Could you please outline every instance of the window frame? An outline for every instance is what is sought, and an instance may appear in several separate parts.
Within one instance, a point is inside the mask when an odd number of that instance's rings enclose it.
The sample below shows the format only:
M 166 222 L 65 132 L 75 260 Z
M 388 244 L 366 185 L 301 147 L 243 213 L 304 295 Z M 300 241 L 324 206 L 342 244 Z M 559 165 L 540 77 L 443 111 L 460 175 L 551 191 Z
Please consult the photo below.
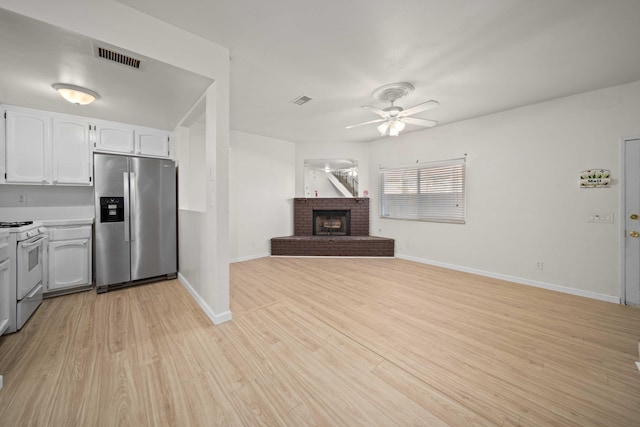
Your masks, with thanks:
M 466 224 L 466 157 L 448 160 L 420 163 L 406 166 L 380 167 L 379 172 L 380 218 L 445 223 Z

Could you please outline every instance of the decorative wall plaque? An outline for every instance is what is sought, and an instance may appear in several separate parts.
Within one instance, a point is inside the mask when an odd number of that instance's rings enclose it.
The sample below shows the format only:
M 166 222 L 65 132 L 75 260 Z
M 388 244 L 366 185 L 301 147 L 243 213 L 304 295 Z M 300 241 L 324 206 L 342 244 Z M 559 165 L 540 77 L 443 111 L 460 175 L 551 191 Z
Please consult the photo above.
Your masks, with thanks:
M 610 170 L 602 169 L 592 169 L 580 172 L 580 188 L 595 188 L 610 187 Z

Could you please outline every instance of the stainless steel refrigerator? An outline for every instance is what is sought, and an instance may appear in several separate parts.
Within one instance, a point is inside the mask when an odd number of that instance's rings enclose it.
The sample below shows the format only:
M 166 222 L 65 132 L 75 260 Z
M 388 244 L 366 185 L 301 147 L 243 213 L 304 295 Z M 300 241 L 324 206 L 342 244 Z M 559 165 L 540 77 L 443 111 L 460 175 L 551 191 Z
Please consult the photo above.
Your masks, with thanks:
M 110 289 L 150 280 L 177 277 L 177 232 L 176 193 L 176 170 L 174 161 L 170 160 L 102 154 L 95 153 L 94 158 L 95 216 L 95 258 L 96 286 L 98 293 L 105 292 Z

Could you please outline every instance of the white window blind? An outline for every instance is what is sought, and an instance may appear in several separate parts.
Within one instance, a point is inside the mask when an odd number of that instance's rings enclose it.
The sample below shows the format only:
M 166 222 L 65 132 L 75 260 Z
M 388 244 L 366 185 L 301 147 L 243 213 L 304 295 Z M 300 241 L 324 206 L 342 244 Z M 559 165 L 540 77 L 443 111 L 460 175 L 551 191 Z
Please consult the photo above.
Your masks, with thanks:
M 438 222 L 465 223 L 465 158 L 445 161 L 425 163 L 402 167 L 380 168 L 380 201 L 381 217 L 389 218 Z

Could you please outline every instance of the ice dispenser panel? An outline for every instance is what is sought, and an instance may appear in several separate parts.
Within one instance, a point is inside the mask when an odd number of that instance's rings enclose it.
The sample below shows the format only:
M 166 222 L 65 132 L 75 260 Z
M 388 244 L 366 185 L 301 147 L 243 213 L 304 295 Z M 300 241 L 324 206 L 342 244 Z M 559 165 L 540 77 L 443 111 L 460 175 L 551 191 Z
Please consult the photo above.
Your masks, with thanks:
M 124 221 L 124 197 L 100 197 L 100 222 L 120 222 Z

